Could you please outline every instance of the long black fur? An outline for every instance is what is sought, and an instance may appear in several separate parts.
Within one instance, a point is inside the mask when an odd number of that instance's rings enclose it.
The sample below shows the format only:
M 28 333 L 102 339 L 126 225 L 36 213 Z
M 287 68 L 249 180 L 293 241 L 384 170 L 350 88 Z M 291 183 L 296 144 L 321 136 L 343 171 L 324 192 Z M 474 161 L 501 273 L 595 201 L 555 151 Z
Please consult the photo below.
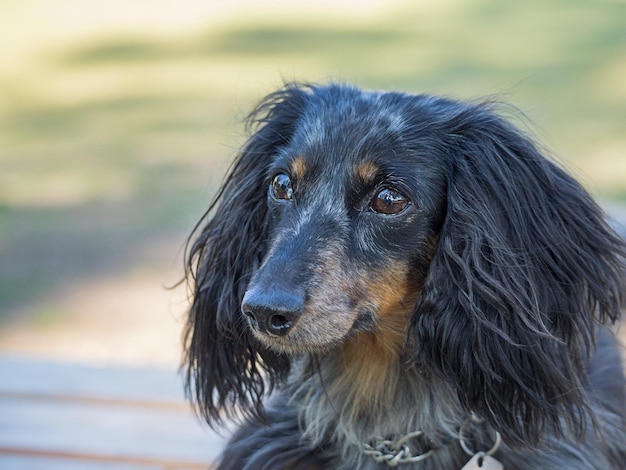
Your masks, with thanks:
M 188 256 L 187 272 L 194 296 L 185 333 L 187 393 L 210 424 L 220 427 L 227 418 L 246 422 L 226 448 L 221 469 L 385 468 L 363 453 L 361 443 L 374 437 L 395 438 L 420 429 L 435 450 L 431 458 L 399 468 L 460 468 L 469 457 L 459 448 L 459 429 L 470 426 L 477 446 L 489 446 L 495 430 L 505 439 L 496 456 L 507 468 L 626 468 L 626 436 L 624 384 L 618 347 L 605 325 L 619 320 L 624 284 L 625 243 L 605 222 L 604 214 L 577 182 L 547 158 L 534 142 L 496 113 L 492 103 L 472 104 L 423 95 L 366 92 L 344 85 L 290 85 L 266 98 L 248 118 L 252 135 L 239 154 L 222 188 L 196 229 Z M 371 292 L 371 285 L 393 285 L 396 280 L 410 289 L 400 302 L 409 314 L 400 341 L 384 339 L 391 358 L 379 391 L 365 372 L 350 370 L 350 351 L 386 330 L 382 295 Z M 303 347 L 290 332 L 279 340 L 261 331 L 241 311 L 245 292 L 284 292 L 300 294 L 305 305 L 292 326 L 307 343 Z M 285 171 L 297 158 L 304 162 L 308 177 L 294 180 L 294 201 L 272 201 L 267 189 L 276 173 Z M 371 194 L 384 187 L 397 188 L 411 202 L 405 211 L 391 217 L 371 212 Z M 339 340 L 322 322 L 339 311 L 353 326 Z M 352 170 L 366 160 L 380 169 L 370 182 L 355 181 Z M 348 292 L 324 295 L 324 275 Z M 359 388 L 380 392 L 380 396 L 359 398 Z M 481 426 L 468 425 L 471 415 L 485 421 Z M 382 353 L 370 356 L 378 363 Z

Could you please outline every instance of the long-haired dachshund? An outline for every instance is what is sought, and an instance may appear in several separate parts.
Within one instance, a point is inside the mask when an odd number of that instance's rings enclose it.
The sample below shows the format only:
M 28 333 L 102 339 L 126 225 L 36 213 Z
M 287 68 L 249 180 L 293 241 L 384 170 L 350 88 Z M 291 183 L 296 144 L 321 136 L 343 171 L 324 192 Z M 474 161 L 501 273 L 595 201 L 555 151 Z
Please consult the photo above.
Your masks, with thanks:
M 194 233 L 187 259 L 187 274 L 194 295 L 185 335 L 187 392 L 205 419 L 215 427 L 232 418 L 244 421 L 223 452 L 220 469 L 380 469 L 389 466 L 410 469 L 493 468 L 516 469 L 626 469 L 626 436 L 624 382 L 619 350 L 612 333 L 603 325 L 618 320 L 623 299 L 625 244 L 604 221 L 603 213 L 579 184 L 548 159 L 531 140 L 495 112 L 493 103 L 469 104 L 426 95 L 368 92 L 347 86 L 291 84 L 267 97 L 250 116 L 251 136 L 239 154 L 222 189 Z

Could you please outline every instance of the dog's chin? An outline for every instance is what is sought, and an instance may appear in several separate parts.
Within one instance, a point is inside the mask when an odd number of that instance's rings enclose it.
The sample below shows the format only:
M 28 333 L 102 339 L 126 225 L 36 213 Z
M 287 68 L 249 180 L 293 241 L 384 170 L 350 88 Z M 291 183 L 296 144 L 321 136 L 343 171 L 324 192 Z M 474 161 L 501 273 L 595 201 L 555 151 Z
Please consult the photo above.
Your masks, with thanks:
M 318 335 L 297 330 L 291 331 L 283 336 L 276 336 L 262 332 L 252 327 L 251 329 L 253 337 L 265 348 L 281 354 L 292 356 L 300 356 L 306 354 L 318 355 L 331 352 L 355 336 L 357 329 L 351 328 L 344 332 L 335 330 L 327 334 Z

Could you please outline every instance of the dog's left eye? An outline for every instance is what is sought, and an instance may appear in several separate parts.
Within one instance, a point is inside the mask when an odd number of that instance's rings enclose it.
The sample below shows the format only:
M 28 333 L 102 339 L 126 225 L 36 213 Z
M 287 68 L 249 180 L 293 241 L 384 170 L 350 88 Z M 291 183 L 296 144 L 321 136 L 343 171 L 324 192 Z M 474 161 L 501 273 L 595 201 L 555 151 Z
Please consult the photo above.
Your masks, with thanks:
M 290 200 L 293 195 L 293 190 L 291 180 L 289 176 L 283 173 L 279 173 L 274 177 L 270 186 L 270 194 L 274 199 L 283 200 Z
M 371 209 L 378 213 L 389 215 L 397 214 L 404 210 L 409 205 L 409 200 L 401 193 L 391 188 L 384 188 L 375 195 L 370 204 Z

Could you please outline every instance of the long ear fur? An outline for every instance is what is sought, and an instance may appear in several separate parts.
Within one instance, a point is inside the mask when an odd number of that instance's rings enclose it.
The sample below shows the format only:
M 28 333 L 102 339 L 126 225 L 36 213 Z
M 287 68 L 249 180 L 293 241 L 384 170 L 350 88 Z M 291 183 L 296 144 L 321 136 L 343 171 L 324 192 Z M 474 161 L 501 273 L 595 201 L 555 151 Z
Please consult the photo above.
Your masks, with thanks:
M 286 357 L 256 347 L 244 324 L 240 309 L 240 305 L 251 274 L 260 263 L 266 250 L 267 213 L 265 184 L 268 166 L 279 148 L 287 144 L 306 100 L 307 93 L 303 88 L 293 85 L 268 96 L 247 119 L 251 130 L 257 129 L 240 152 L 226 180 L 207 212 L 194 231 L 197 235 L 187 256 L 186 276 L 192 288 L 193 301 L 184 334 L 186 385 L 187 396 L 195 400 L 200 413 L 211 424 L 220 424 L 224 418 L 232 418 L 234 413 L 249 416 L 263 417 L 262 396 L 288 373 L 290 363 Z
M 472 107 L 460 111 L 448 124 L 447 136 L 454 141 L 447 150 L 450 160 L 448 169 L 447 212 L 424 288 L 412 319 L 411 328 L 416 360 L 424 370 L 437 374 L 456 387 L 462 403 L 467 409 L 487 419 L 511 446 L 539 444 L 543 430 L 580 437 L 589 422 L 594 422 L 584 391 L 586 364 L 594 346 L 596 323 L 617 320 L 619 313 L 624 254 L 624 242 L 606 225 L 602 212 L 582 187 L 562 170 L 543 157 L 531 141 L 485 106 Z

